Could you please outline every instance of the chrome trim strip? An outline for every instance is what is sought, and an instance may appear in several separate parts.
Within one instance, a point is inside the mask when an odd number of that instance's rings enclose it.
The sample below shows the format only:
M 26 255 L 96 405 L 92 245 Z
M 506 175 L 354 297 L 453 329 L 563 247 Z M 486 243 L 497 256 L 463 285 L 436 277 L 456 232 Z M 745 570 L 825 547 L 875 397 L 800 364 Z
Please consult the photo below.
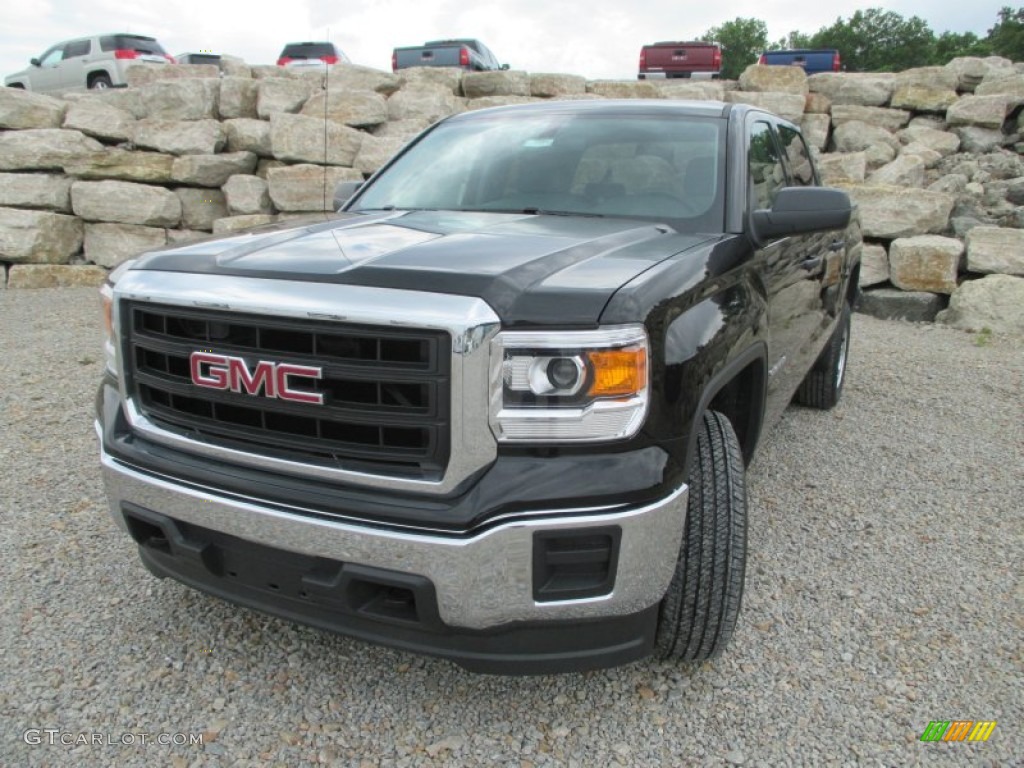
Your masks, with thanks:
M 364 564 L 427 577 L 436 587 L 440 617 L 450 626 L 481 630 L 515 621 L 562 620 L 630 614 L 647 608 L 661 600 L 675 570 L 685 521 L 688 488 L 685 484 L 660 501 L 639 508 L 602 514 L 600 506 L 577 516 L 566 516 L 563 511 L 534 510 L 532 519 L 507 522 L 471 537 L 457 538 L 432 534 L 381 530 L 353 524 L 298 516 L 265 505 L 258 499 L 241 500 L 201 492 L 137 472 L 100 449 L 104 479 L 112 517 L 123 530 L 126 526 L 120 511 L 122 501 L 128 501 L 161 514 L 261 544 L 339 561 Z M 534 531 L 620 525 L 622 534 L 614 591 L 602 597 L 544 603 L 532 600 L 532 556 Z
M 643 325 L 635 324 L 620 326 L 606 326 L 599 329 L 586 331 L 504 331 L 498 340 L 502 348 L 530 348 L 553 349 L 568 348 L 572 349 L 583 348 L 614 348 L 647 343 L 647 334 Z
M 114 286 L 114 311 L 115 337 L 119 340 L 118 377 L 126 415 L 133 429 L 148 439 L 187 452 L 257 468 L 375 488 L 411 491 L 438 495 L 448 493 L 497 457 L 497 446 L 488 424 L 489 384 L 489 341 L 497 334 L 501 320 L 481 298 L 382 288 L 255 278 L 141 270 L 127 271 Z M 452 339 L 450 423 L 450 457 L 445 475 L 439 480 L 422 480 L 311 465 L 197 441 L 163 429 L 142 415 L 137 403 L 127 396 L 131 386 L 124 369 L 127 350 L 120 320 L 122 302 L 129 300 L 261 315 L 447 331 Z

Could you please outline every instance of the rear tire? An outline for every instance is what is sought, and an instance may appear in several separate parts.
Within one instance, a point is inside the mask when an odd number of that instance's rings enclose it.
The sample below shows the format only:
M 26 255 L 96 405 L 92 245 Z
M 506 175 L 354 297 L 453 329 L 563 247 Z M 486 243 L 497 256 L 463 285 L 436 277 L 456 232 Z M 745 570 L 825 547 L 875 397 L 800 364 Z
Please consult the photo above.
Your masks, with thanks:
M 90 89 L 102 90 L 107 89 L 112 87 L 112 82 L 109 76 L 101 73 L 92 77 L 89 82 L 88 87 Z
M 795 400 L 798 404 L 825 410 L 833 408 L 840 399 L 845 378 L 845 373 L 849 347 L 851 323 L 851 311 L 849 303 L 844 303 L 840 319 L 828 343 L 796 392 Z
M 698 662 L 717 656 L 729 642 L 736 626 L 744 587 L 747 544 L 747 503 L 743 457 L 735 432 L 725 415 L 715 412 L 706 412 L 701 422 L 690 480 L 688 507 L 680 554 L 673 577 L 660 607 L 654 653 L 661 658 L 684 662 Z

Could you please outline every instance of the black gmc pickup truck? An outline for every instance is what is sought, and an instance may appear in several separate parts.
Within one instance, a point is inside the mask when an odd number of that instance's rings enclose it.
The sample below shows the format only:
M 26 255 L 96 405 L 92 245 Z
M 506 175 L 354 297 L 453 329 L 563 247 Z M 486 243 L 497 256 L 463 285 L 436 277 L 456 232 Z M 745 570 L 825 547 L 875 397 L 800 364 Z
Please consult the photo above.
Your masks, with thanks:
M 103 292 L 107 314 L 106 373 L 96 398 L 102 463 L 113 519 L 134 539 L 148 570 L 236 603 L 347 635 L 450 659 L 474 671 L 544 673 L 622 664 L 649 655 L 694 662 L 718 655 L 735 630 L 744 583 L 747 519 L 744 474 L 764 430 L 792 400 L 824 409 L 835 405 L 842 388 L 858 274 L 859 234 L 845 193 L 820 186 L 808 148 L 795 125 L 755 108 L 711 102 L 595 101 L 545 103 L 464 113 L 429 128 L 360 189 L 342 189 L 342 212 L 316 224 L 257 231 L 154 252 L 116 269 Z

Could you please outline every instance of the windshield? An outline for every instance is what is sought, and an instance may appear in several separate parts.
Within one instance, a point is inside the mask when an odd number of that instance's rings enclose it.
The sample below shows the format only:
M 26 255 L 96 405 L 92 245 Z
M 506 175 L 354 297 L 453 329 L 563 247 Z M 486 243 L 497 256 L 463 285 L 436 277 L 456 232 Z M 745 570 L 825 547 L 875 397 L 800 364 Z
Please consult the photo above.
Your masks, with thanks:
M 220 56 L 216 54 L 203 54 L 187 54 L 184 56 L 178 56 L 179 63 L 182 59 L 186 59 L 189 64 L 219 65 L 221 60 Z
M 333 44 L 328 42 L 321 43 L 308 43 L 290 44 L 286 45 L 280 57 L 286 57 L 294 59 L 319 58 L 323 56 L 335 56 L 336 52 Z
M 692 116 L 606 115 L 508 112 L 498 115 L 442 123 L 406 152 L 356 199 L 348 210 L 423 209 L 555 213 L 669 220 L 681 231 L 722 231 L 724 223 L 723 185 L 725 120 Z

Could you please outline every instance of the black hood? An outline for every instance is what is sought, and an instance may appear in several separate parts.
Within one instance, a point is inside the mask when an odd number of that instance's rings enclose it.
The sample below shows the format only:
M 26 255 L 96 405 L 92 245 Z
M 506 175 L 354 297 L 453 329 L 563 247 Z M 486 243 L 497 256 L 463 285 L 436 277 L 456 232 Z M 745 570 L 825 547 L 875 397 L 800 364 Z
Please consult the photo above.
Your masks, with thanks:
M 151 253 L 139 260 L 136 269 L 206 273 L 349 284 L 475 296 L 486 300 L 507 325 L 530 324 L 593 325 L 616 290 L 663 259 L 708 239 L 704 236 L 680 235 L 666 225 L 634 220 L 563 216 L 437 211 L 419 211 L 364 215 L 341 215 L 316 224 L 258 230 Z

